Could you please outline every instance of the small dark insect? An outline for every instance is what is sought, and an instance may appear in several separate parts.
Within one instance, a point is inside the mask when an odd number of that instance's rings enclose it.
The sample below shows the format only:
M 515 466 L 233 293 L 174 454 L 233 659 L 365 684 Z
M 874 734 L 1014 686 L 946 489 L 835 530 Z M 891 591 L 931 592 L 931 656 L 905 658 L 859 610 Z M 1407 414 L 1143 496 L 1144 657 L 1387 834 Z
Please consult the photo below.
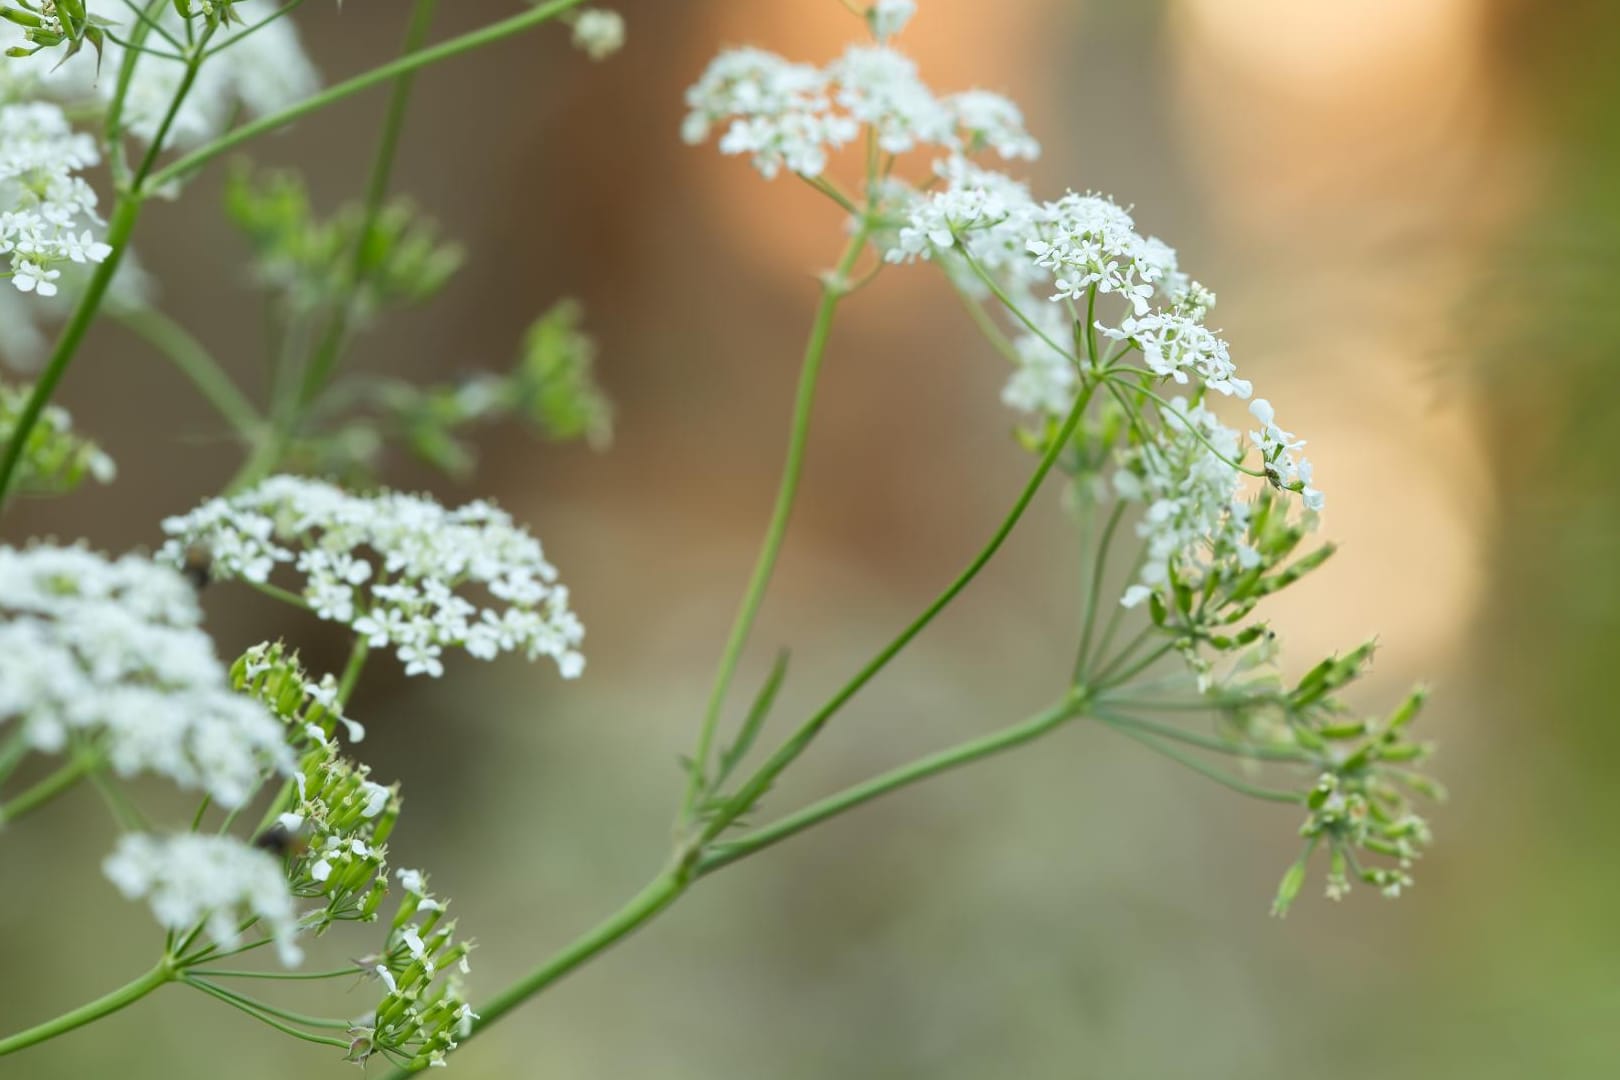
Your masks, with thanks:
M 205 588 L 211 580 L 212 558 L 211 550 L 204 544 L 196 543 L 191 545 L 185 550 L 181 567 L 181 572 L 192 584 L 198 590 Z
M 277 823 L 268 828 L 255 837 L 252 843 L 254 847 L 282 858 L 301 856 L 308 851 L 308 840 L 302 829 L 289 829 L 285 824 Z

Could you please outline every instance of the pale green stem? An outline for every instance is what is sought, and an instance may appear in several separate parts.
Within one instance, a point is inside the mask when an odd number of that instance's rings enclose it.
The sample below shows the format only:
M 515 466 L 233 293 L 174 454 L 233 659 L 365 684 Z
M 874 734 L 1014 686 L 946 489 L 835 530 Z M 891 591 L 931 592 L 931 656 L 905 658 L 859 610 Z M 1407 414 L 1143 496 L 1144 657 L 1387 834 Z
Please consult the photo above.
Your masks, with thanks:
M 516 15 L 391 62 L 327 88 L 305 100 L 271 115 L 241 126 L 172 163 L 152 176 L 149 185 L 156 188 L 188 176 L 209 162 L 257 136 L 276 130 L 348 97 L 406 74 L 494 43 L 542 24 L 582 4 L 586 0 L 552 0 Z
M 1084 707 L 1083 699 L 1068 700 L 1020 723 L 990 733 L 908 763 L 825 798 L 764 827 L 716 847 L 699 861 L 697 871 L 702 876 L 891 792 L 1025 744 L 1047 734 L 1079 714 Z
M 112 310 L 115 318 L 169 359 L 182 374 L 192 382 L 201 394 L 241 436 L 252 436 L 262 428 L 263 420 L 254 406 L 202 344 L 177 322 L 155 308 Z
M 1092 576 L 1085 600 L 1083 629 L 1072 673 L 1072 680 L 1075 685 L 1081 684 L 1088 663 L 1095 624 L 1098 600 L 1102 588 L 1105 571 L 1115 532 L 1125 509 L 1125 502 L 1117 501 L 1104 528 L 1095 556 Z
M 0 1057 L 30 1047 L 107 1016 L 135 1002 L 173 979 L 175 975 L 166 960 L 139 978 L 104 996 L 41 1024 L 0 1040 Z
M 1097 713 L 1098 719 L 1106 725 L 1179 764 L 1241 794 L 1267 801 L 1301 804 L 1305 798 L 1303 794 L 1259 787 L 1248 783 L 1177 749 L 1164 741 L 1108 715 Z
M 18 819 L 49 802 L 70 788 L 91 769 L 97 764 L 96 755 L 86 753 L 77 755 L 71 760 L 10 800 L 0 805 L 0 826 Z
M 779 556 L 796 498 L 803 467 L 818 378 L 836 309 L 848 289 L 847 275 L 857 261 L 867 240 L 864 228 L 851 239 L 834 269 L 823 281 L 822 294 L 802 360 L 785 461 L 772 514 L 757 560 L 723 651 L 707 703 L 680 816 L 681 822 L 688 822 L 702 794 L 716 731 L 726 695 Z
M 729 827 L 732 821 L 749 810 L 837 712 L 920 633 L 969 584 L 998 551 L 1017 524 L 1063 450 L 1067 448 L 1098 384 L 1087 382 L 1033 474 L 991 538 L 958 577 L 916 618 L 787 740 L 701 832 L 699 843 L 707 843 Z
M 305 371 L 298 397 L 299 410 L 306 409 L 327 383 L 348 335 L 355 299 L 370 269 L 371 237 L 386 197 L 409 102 L 415 71 L 410 68 L 396 77 L 369 178 L 361 219 L 356 234 L 349 275 L 335 304 L 324 334 Z M 415 0 L 401 52 L 404 58 L 417 53 L 426 41 L 437 0 Z

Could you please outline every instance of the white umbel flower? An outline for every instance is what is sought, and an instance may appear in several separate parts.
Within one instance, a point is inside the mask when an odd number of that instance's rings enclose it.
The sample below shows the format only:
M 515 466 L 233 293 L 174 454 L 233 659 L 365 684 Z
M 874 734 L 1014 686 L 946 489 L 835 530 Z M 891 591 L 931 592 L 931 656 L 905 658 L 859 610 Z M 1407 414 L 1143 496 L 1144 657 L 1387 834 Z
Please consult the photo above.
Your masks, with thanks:
M 581 11 L 574 22 L 572 34 L 572 44 L 592 59 L 600 62 L 618 52 L 624 45 L 626 38 L 625 21 L 619 13 L 610 10 L 593 8 Z
M 103 861 L 103 872 L 128 900 L 146 899 L 158 923 L 169 930 L 183 932 L 201 923 L 215 943 L 227 949 L 240 944 L 239 925 L 245 916 L 255 917 L 273 941 L 283 966 L 296 967 L 303 955 L 295 940 L 299 930 L 294 901 L 278 860 L 231 837 L 199 834 L 178 834 L 165 837 L 135 834 L 122 837 L 115 851 Z
M 210 500 L 188 514 L 164 521 L 164 531 L 171 537 L 159 557 L 178 565 L 193 544 L 209 550 L 213 575 L 264 584 L 278 566 L 293 565 L 304 577 L 303 596 L 320 617 L 348 624 L 374 647 L 391 647 L 409 674 L 441 675 L 443 649 L 458 647 L 484 661 L 506 652 L 553 658 L 564 678 L 580 675 L 585 660 L 577 648 L 585 631 L 568 606 L 569 595 L 535 538 L 494 505 L 479 501 L 451 510 L 425 497 L 385 491 L 371 496 L 352 495 L 329 483 L 279 475 L 240 495 Z M 477 589 L 480 603 L 458 592 L 464 585 Z
M 93 138 L 73 131 L 62 109 L 51 103 L 35 102 L 24 104 L 0 104 L 0 257 L 9 268 L 5 273 L 16 290 L 48 297 L 55 294 L 63 263 L 99 263 L 111 255 L 111 248 L 94 237 L 103 223 L 96 212 L 97 195 L 78 173 L 97 164 L 99 158 Z
M 281 724 L 260 705 L 233 692 L 208 636 L 198 626 L 201 617 L 190 585 L 174 571 L 133 555 L 112 561 L 82 549 L 41 546 L 22 551 L 0 547 L 0 721 L 20 721 L 24 737 L 35 750 L 58 753 L 75 735 L 95 744 L 118 774 L 158 773 L 189 789 L 203 790 L 224 807 L 238 808 L 252 796 L 267 769 L 291 774 L 294 764 Z

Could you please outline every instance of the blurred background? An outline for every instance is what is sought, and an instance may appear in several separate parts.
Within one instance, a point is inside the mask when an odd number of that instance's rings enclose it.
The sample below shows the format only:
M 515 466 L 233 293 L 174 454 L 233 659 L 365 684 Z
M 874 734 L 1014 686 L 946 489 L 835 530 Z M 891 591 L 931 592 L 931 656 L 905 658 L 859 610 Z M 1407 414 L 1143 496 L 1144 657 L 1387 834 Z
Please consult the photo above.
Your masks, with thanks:
M 1620 641 L 1620 404 L 1611 387 L 1620 357 L 1620 7 L 1602 0 L 1366 0 L 1353 6 L 1273 0 L 927 0 L 900 43 L 941 91 L 980 85 L 1018 99 L 1047 152 L 1031 173 L 1039 192 L 1111 192 L 1222 296 L 1218 316 L 1242 369 L 1310 440 L 1341 556 L 1272 611 L 1296 666 L 1379 633 L 1383 648 L 1362 705 L 1382 710 L 1419 677 L 1437 686 L 1425 724 L 1453 799 L 1432 815 L 1438 841 L 1410 896 L 1392 905 L 1363 888 L 1335 907 L 1310 890 L 1285 923 L 1266 917 L 1278 875 L 1295 851 L 1295 811 L 1245 801 L 1088 726 L 867 808 L 708 879 L 650 928 L 493 1029 L 454 1060 L 459 1077 L 924 1078 L 1613 1077 L 1620 1064 L 1618 716 L 1604 684 Z M 492 494 L 541 535 L 589 629 L 586 678 L 564 685 L 546 665 L 452 663 L 442 681 L 408 681 L 384 658 L 371 665 L 353 710 L 371 729 L 364 756 L 407 795 L 393 861 L 425 868 L 479 941 L 473 996 L 483 998 L 615 907 L 659 867 L 710 674 L 770 506 L 815 278 L 841 245 L 841 217 L 810 190 L 678 141 L 682 91 L 720 46 L 749 43 L 822 63 L 861 30 L 834 0 L 623 0 L 631 41 L 612 62 L 589 64 L 555 27 L 422 74 L 395 181 L 468 247 L 469 262 L 441 298 L 365 336 L 355 363 L 423 379 L 509 365 L 528 321 L 562 295 L 583 300 L 617 418 L 612 449 L 543 445 L 515 430 L 489 433 L 475 480 L 461 488 L 400 458 L 386 479 L 455 502 Z M 1029 469 L 997 396 L 1003 373 L 934 272 L 900 268 L 845 305 L 833 338 L 799 511 L 736 694 L 750 693 L 779 644 L 795 651 L 778 721 L 801 717 L 931 598 L 987 537 Z M 971 591 L 844 714 L 767 803 L 777 811 L 1045 704 L 1072 657 L 1077 562 L 1055 486 Z M 158 519 L 216 490 L 240 462 L 204 405 L 146 345 L 105 324 L 64 382 L 62 400 L 122 465 L 114 486 L 17 507 L 6 536 L 83 537 L 109 551 L 158 543 Z M 6 832 L 0 864 L 0 1029 L 19 1029 L 112 987 L 150 964 L 156 931 L 97 871 L 115 833 L 89 790 Z M 0 1077 L 267 1077 L 341 1075 L 336 1060 L 173 988 L 93 1028 L 0 1063 Z M 135 238 L 164 306 L 257 392 L 265 376 L 244 244 L 224 223 L 217 166 L 177 204 L 154 207 Z M 361 189 L 385 98 L 373 93 L 250 147 L 256 162 L 301 167 L 327 207 Z M 393 56 L 404 27 L 402 4 L 310 4 L 296 16 L 308 47 L 330 80 Z M 282 633 L 317 667 L 338 667 L 343 643 L 328 628 L 224 586 L 208 602 L 223 649 Z M 444 36 L 509 14 L 506 0 L 462 0 L 437 19 Z M 339 958 L 376 947 L 364 930 L 323 947 Z

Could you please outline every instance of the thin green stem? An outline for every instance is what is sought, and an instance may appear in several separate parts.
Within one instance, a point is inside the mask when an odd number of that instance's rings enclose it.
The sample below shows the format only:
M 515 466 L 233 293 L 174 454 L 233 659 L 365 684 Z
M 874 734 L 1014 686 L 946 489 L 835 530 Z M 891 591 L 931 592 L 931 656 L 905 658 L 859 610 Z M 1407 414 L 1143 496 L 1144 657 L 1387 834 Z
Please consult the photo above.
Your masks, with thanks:
M 368 638 L 356 637 L 340 679 L 336 699 L 340 708 L 347 705 L 357 685 L 370 651 Z
M 300 410 L 306 409 L 328 382 L 348 335 L 358 293 L 371 269 L 373 252 L 372 234 L 386 198 L 409 103 L 416 69 L 409 69 L 396 76 L 367 185 L 361 220 L 356 233 L 349 272 L 320 342 L 305 370 L 298 398 Z M 428 35 L 437 0 L 415 0 L 401 52 L 403 57 L 409 57 L 421 49 Z
M 756 562 L 726 642 L 707 701 L 679 820 L 689 821 L 703 793 L 716 732 L 726 696 L 776 564 L 795 503 L 804 462 L 818 379 L 836 310 L 847 289 L 846 277 L 857 261 L 866 242 L 864 227 L 850 240 L 832 272 L 826 276 L 801 365 L 785 460 L 771 517 Z
M 351 1040 L 317 1035 L 304 1031 L 287 1024 L 202 980 L 183 978 L 184 984 L 210 995 L 283 1033 L 304 1041 L 347 1049 L 351 1044 Z
M 1266 801 L 1300 804 L 1305 798 L 1303 794 L 1260 787 L 1246 782 L 1179 750 L 1165 741 L 1105 714 L 1097 713 L 1097 717 L 1102 723 L 1181 765 L 1238 793 Z
M 16 820 L 49 802 L 70 788 L 93 767 L 97 764 L 98 758 L 92 754 L 80 754 L 12 799 L 0 805 L 0 825 Z
M 1222 454 L 1194 424 L 1170 402 L 1145 387 L 1135 383 L 1130 383 L 1114 375 L 1109 375 L 1110 381 L 1142 395 L 1156 403 L 1160 408 L 1161 415 L 1172 415 L 1180 425 L 1196 438 L 1218 459 L 1241 473 L 1260 478 L 1268 478 L 1268 473 L 1264 470 L 1252 469 Z
M 156 33 L 170 44 L 178 52 L 184 52 L 186 46 L 163 27 L 134 0 L 124 0 L 125 6 L 130 9 L 138 23 L 145 27 L 148 31 Z
M 831 718 L 922 631 L 970 583 L 997 552 L 1018 523 L 1059 456 L 1069 444 L 1098 384 L 1089 381 L 1079 394 L 1059 431 L 1011 508 L 990 539 L 969 564 L 929 606 L 871 660 L 780 747 L 765 764 L 738 792 L 727 806 L 708 823 L 701 834 L 701 842 L 712 840 L 748 809 L 770 788 L 776 777 L 798 757 Z
M 961 743 L 886 772 L 816 802 L 773 823 L 734 840 L 718 845 L 698 862 L 697 871 L 700 877 L 889 793 L 1033 741 L 1075 717 L 1085 706 L 1078 698 L 1061 703 L 1022 722 Z
M 280 128 L 348 97 L 406 74 L 494 43 L 542 24 L 582 4 L 586 0 L 550 0 L 511 17 L 393 61 L 330 87 L 301 102 L 268 116 L 241 126 L 172 163 L 152 176 L 147 183 L 154 189 L 188 176 L 203 166 L 247 141 Z
M 1023 362 L 1015 347 L 977 300 L 961 289 L 955 289 L 957 294 L 978 330 L 995 349 L 1006 359 L 1015 366 L 1021 366 Z
M 11 489 L 28 440 L 95 317 L 126 249 L 140 210 L 140 200 L 126 194 L 119 196 L 110 217 L 106 241 L 112 250 L 107 258 L 97 266 L 85 288 L 18 418 L 0 465 L 0 507 Z
M 1070 362 L 1074 362 L 1073 354 L 1067 349 L 1053 341 L 1042 328 L 1027 316 L 1022 310 L 1005 292 L 1001 286 L 983 267 L 973 255 L 965 243 L 958 236 L 956 246 L 974 273 L 987 287 L 1000 303 L 1033 334 Z
M 1084 605 L 1083 629 L 1072 673 L 1072 682 L 1078 686 L 1084 677 L 1090 654 L 1098 607 L 1098 601 L 1115 532 L 1123 514 L 1126 504 L 1121 500 L 1116 502 L 1103 530 L 1095 556 L 1092 574 Z
M 1203 749 L 1238 757 L 1269 761 L 1308 762 L 1310 758 L 1298 750 L 1240 743 L 1191 731 L 1153 720 L 1125 715 L 1104 706 L 1115 706 L 1122 709 L 1134 708 L 1134 703 L 1127 701 L 1105 701 L 1099 702 L 1099 709 L 1107 713 L 1109 724 L 1127 726 L 1154 736 L 1188 744 Z
M 1114 673 L 1111 669 L 1099 675 L 1100 685 L 1112 688 L 1125 684 L 1132 678 L 1171 651 L 1175 646 L 1175 642 L 1167 642 L 1132 664 L 1122 672 Z
M 184 103 L 194 85 L 204 58 L 201 51 L 216 30 L 217 23 L 207 27 L 185 60 L 185 71 L 171 101 L 150 142 L 146 153 L 135 173 L 131 185 L 132 190 L 140 192 L 142 184 L 151 173 L 163 151 L 165 142 Z
M 19 726 L 0 742 L 0 784 L 8 779 L 32 748 L 24 730 Z
M 117 824 L 125 832 L 147 832 L 147 824 L 142 814 L 124 794 L 113 780 L 99 769 L 90 769 L 86 774 L 102 798 Z
M 255 407 L 203 345 L 176 321 L 154 308 L 113 310 L 112 316 L 171 361 L 239 435 L 252 437 L 265 423 Z
M 0 1057 L 30 1047 L 107 1016 L 135 1002 L 173 979 L 173 970 L 164 961 L 142 976 L 104 996 L 50 1020 L 0 1040 Z
M 268 582 L 258 582 L 245 580 L 249 587 L 265 595 L 294 607 L 304 610 L 309 610 L 310 605 L 303 597 L 286 589 Z
M 203 967 L 193 968 L 193 974 L 204 975 L 211 979 L 220 978 L 235 978 L 261 980 L 297 981 L 325 980 L 351 976 L 358 976 L 367 974 L 366 969 L 354 966 L 319 972 L 287 972 L 211 969 Z
M 462 1041 L 477 1035 L 527 1000 L 636 931 L 664 910 L 682 894 L 692 881 L 691 870 L 674 866 L 662 873 L 615 913 L 551 958 L 480 1006 L 471 1031 Z M 389 1074 L 386 1080 L 398 1080 L 414 1071 L 402 1066 Z
M 353 1025 L 349 1020 L 313 1016 L 284 1009 L 226 989 L 188 972 L 181 979 L 188 985 L 214 992 L 250 1008 L 288 1021 L 310 1027 L 340 1030 L 346 1030 Z

